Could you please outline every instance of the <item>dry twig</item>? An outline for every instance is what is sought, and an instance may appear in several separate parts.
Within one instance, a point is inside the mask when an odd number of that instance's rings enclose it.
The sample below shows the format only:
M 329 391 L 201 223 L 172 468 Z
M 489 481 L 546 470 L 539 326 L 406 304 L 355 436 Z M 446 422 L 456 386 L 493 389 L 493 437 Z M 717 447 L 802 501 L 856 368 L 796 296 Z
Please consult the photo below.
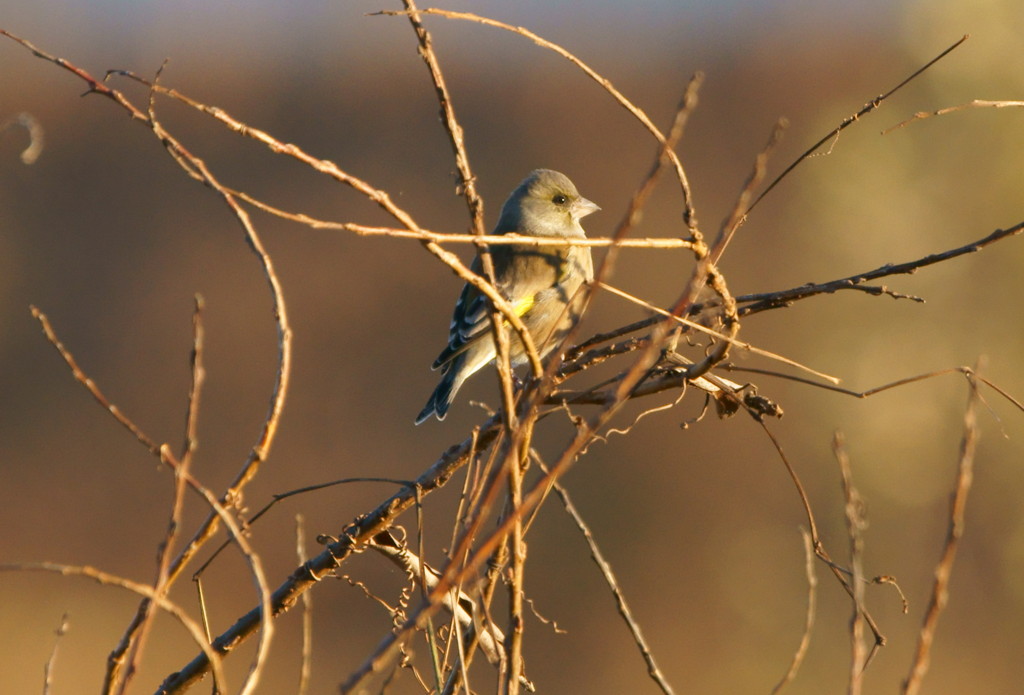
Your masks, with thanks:
M 807 607 L 803 633 L 797 649 L 794 654 L 787 672 L 783 677 L 772 689 L 771 695 L 777 695 L 787 685 L 794 680 L 805 657 L 808 649 L 815 620 L 817 599 L 817 578 L 814 568 L 814 553 L 812 537 L 806 529 L 801 528 L 801 532 L 805 554 L 805 572 L 808 584 Z
M 61 618 L 60 624 L 55 632 L 56 637 L 49 657 L 45 665 L 44 672 L 43 695 L 51 695 L 51 689 L 53 682 L 53 673 L 55 668 L 59 645 L 62 638 L 69 630 L 69 615 L 65 612 Z
M 617 609 L 630 632 L 647 666 L 647 670 L 650 677 L 665 695 L 673 695 L 674 691 L 667 679 L 658 666 L 649 645 L 644 637 L 640 626 L 635 619 L 610 565 L 605 558 L 588 525 L 573 503 L 567 489 L 556 481 L 553 486 L 567 512 L 583 536 L 594 562 L 599 569 L 614 598 Z M 541 467 L 546 470 L 546 466 L 541 463 Z
M 845 440 L 840 432 L 836 432 L 833 437 L 832 450 L 840 468 L 844 502 L 844 513 L 849 541 L 850 559 L 850 584 L 852 588 L 853 607 L 850 626 L 851 655 L 848 686 L 848 695 L 861 695 L 863 684 L 863 674 L 868 662 L 869 655 L 863 641 L 863 631 L 865 607 L 863 564 L 863 540 L 862 531 L 866 525 L 863 513 L 863 503 L 852 481 L 852 472 L 845 446 Z
M 179 606 L 154 591 L 152 587 L 101 571 L 92 567 L 67 565 L 56 563 L 44 562 L 42 563 L 0 563 L 0 572 L 9 571 L 38 571 L 59 574 L 65 576 L 78 576 L 91 579 L 103 585 L 120 587 L 152 601 L 182 625 L 203 652 L 206 657 L 211 660 L 215 684 L 223 693 L 227 690 L 220 657 L 207 643 L 201 627 Z
M 928 670 L 931 650 L 940 616 L 949 599 L 949 583 L 959 543 L 964 531 L 966 502 L 973 480 L 973 467 L 979 433 L 976 412 L 979 399 L 977 384 L 973 376 L 969 375 L 970 392 L 963 420 L 963 429 L 956 475 L 950 505 L 948 531 L 940 559 L 935 569 L 935 579 L 930 600 L 919 635 L 917 646 L 908 676 L 902 685 L 902 692 L 908 695 L 916 695 L 920 690 L 923 679 Z
M 945 115 L 962 110 L 977 108 L 1017 108 L 1024 107 L 1024 101 L 1002 100 L 984 100 L 976 99 L 969 102 L 950 107 L 940 109 L 930 112 L 917 112 L 912 117 L 901 122 L 882 131 L 882 134 L 887 134 L 893 131 L 904 127 L 916 121 L 932 117 Z
M 691 383 L 726 392 L 739 403 L 744 386 L 728 383 L 709 371 L 722 364 L 731 346 L 757 349 L 736 339 L 741 317 L 818 294 L 850 289 L 902 299 L 909 296 L 864 283 L 969 253 L 1023 230 L 1024 224 L 996 232 L 973 244 L 897 266 L 888 265 L 861 275 L 775 293 L 733 298 L 717 265 L 731 239 L 760 200 L 809 155 L 960 44 L 962 39 L 887 93 L 870 102 L 808 150 L 754 198 L 764 178 L 767 158 L 782 129 L 777 126 L 710 248 L 699 231 L 689 182 L 675 149 L 695 104 L 700 75 L 690 81 L 667 136 L 609 82 L 569 51 L 525 29 L 467 13 L 419 8 L 410 0 L 402 14 L 411 22 L 436 92 L 459 172 L 459 187 L 466 200 L 472 234 L 448 235 L 424 230 L 381 189 L 207 105 L 124 71 L 111 71 L 150 86 L 145 112 L 85 71 L 6 32 L 0 33 L 86 82 L 90 91 L 111 99 L 152 132 L 188 175 L 217 191 L 238 220 L 270 286 L 278 335 L 278 366 L 270 408 L 257 444 L 230 487 L 218 499 L 189 475 L 202 378 L 200 304 L 197 299 L 192 377 L 184 450 L 178 460 L 106 400 L 53 335 L 45 316 L 32 309 L 75 375 L 120 423 L 176 474 L 169 528 L 159 551 L 155 586 L 138 588 L 115 578 L 111 580 L 146 597 L 110 660 L 106 693 L 123 691 L 135 669 L 155 605 L 169 611 L 165 592 L 222 520 L 251 565 L 260 593 L 260 603 L 208 646 L 199 638 L 203 653 L 163 683 L 159 692 L 181 692 L 212 667 L 221 688 L 220 658 L 263 624 L 259 649 L 242 692 L 254 689 L 269 644 L 271 617 L 286 610 L 315 583 L 363 545 L 374 547 L 397 516 L 443 485 L 459 467 L 488 455 L 489 465 L 476 467 L 474 483 L 467 478 L 446 567 L 434 572 L 404 547 L 403 565 L 423 586 L 424 601 L 413 610 L 395 609 L 396 630 L 345 684 L 349 690 L 391 663 L 415 629 L 431 627 L 431 618 L 441 605 L 451 608 L 460 652 L 444 691 L 467 683 L 467 666 L 477 643 L 505 664 L 504 692 L 513 695 L 522 685 L 522 639 L 526 518 L 536 512 L 552 488 L 563 495 L 559 480 L 630 398 Z M 284 403 L 290 370 L 290 332 L 282 291 L 270 259 L 240 201 L 311 226 L 343 229 L 353 233 L 418 239 L 426 250 L 492 299 L 503 409 L 450 449 L 413 482 L 397 481 L 403 488 L 349 526 L 316 557 L 306 561 L 270 596 L 259 565 L 229 513 L 269 452 Z M 472 21 L 521 35 L 569 60 L 629 111 L 659 142 L 655 161 L 612 238 L 578 241 L 582 245 L 611 247 L 584 302 L 602 287 L 620 247 L 686 248 L 697 260 L 688 282 L 668 311 L 642 304 L 660 315 L 582 342 L 579 350 L 652 325 L 651 335 L 583 356 L 564 366 L 557 355 L 543 366 L 528 331 L 494 287 L 488 248 L 493 244 L 566 244 L 529 237 L 485 237 L 482 201 L 477 193 L 462 133 L 429 35 L 421 21 L 423 14 Z M 362 193 L 403 225 L 395 228 L 328 222 L 286 212 L 221 184 L 203 164 L 163 128 L 155 114 L 155 95 L 165 95 L 209 115 L 229 129 L 299 161 Z M 583 391 L 573 399 L 602 406 L 590 419 L 570 415 L 576 431 L 549 468 L 526 490 L 523 477 L 540 404 L 570 392 L 552 392 L 556 383 L 608 357 L 637 352 L 606 392 Z M 966 370 L 972 388 L 949 538 L 936 574 L 936 587 L 906 691 L 914 693 L 927 664 L 927 653 L 946 594 L 946 585 L 962 526 L 963 501 L 969 488 L 977 380 L 996 387 Z M 853 575 L 833 563 L 821 543 L 806 493 L 776 438 L 765 427 L 794 482 L 808 518 L 807 544 L 830 568 L 854 599 L 854 643 L 859 644 L 859 626 L 865 620 L 875 634 L 875 649 L 886 641 L 863 606 L 856 496 L 845 474 Z M 672 164 L 682 190 L 687 239 L 628 239 L 662 168 Z M 176 538 L 186 484 L 199 492 L 212 509 L 208 518 L 173 563 L 168 553 Z M 578 520 L 657 685 L 666 693 L 671 692 L 586 526 Z M 503 319 L 508 321 L 528 351 L 536 379 L 514 397 Z M 714 343 L 700 362 L 672 358 L 680 323 L 713 335 Z M 719 297 L 724 328 L 714 332 L 685 318 L 698 313 L 697 297 L 706 285 Z M 509 568 L 509 626 L 507 638 L 496 627 L 488 611 L 499 576 Z M 789 671 L 775 690 L 792 680 L 806 651 L 813 622 L 816 579 L 808 561 L 809 598 L 804 634 Z M 477 276 L 441 243 L 476 243 L 485 271 Z M 490 564 L 477 608 L 466 609 L 463 586 L 474 586 L 485 562 Z M 482 535 L 483 524 L 494 512 L 504 484 L 508 500 L 494 530 Z M 864 655 L 855 649 L 850 690 L 858 691 Z M 97 570 L 50 565 L 36 568 L 100 577 Z M 761 421 L 770 408 L 746 401 L 748 412 Z M 864 396 L 921 378 L 915 377 L 859 394 L 834 387 L 838 391 Z M 435 661 L 435 687 L 441 689 L 443 665 Z M 279 496 L 249 521 L 256 521 L 273 503 L 297 491 Z M 308 663 L 308 641 L 304 642 L 304 671 Z M 421 524 L 419 558 L 424 557 Z

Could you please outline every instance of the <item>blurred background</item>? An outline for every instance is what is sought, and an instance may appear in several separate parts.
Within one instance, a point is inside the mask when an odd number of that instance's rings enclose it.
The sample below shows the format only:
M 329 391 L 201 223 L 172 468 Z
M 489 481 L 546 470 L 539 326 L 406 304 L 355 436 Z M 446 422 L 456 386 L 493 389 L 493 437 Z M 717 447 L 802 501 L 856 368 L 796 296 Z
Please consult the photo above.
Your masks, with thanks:
M 0 120 L 29 111 L 45 129 L 45 150 L 32 167 L 17 159 L 28 138 L 17 129 L 0 137 L 0 560 L 86 564 L 142 582 L 153 580 L 155 547 L 166 525 L 173 478 L 75 382 L 28 312 L 36 304 L 102 391 L 154 439 L 180 449 L 188 387 L 193 295 L 205 297 L 206 371 L 195 474 L 216 490 L 231 480 L 256 440 L 269 401 L 276 361 L 276 337 L 266 282 L 233 217 L 215 195 L 186 177 L 150 133 L 67 73 L 7 40 L 0 42 Z M 1023 6 L 1018 0 L 537 2 L 445 2 L 530 29 L 576 53 L 666 127 L 688 77 L 698 69 L 707 76 L 681 149 L 704 233 L 715 232 L 779 116 L 791 124 L 768 170 L 774 176 L 810 144 L 966 33 L 971 40 L 795 171 L 760 205 L 730 247 L 722 266 L 734 294 L 768 291 L 840 277 L 959 246 L 1023 219 L 1024 118 L 1018 109 L 967 110 L 879 135 L 910 115 L 979 99 L 1020 99 L 1024 91 Z M 115 68 L 150 76 L 169 58 L 161 81 L 380 186 L 427 228 L 460 233 L 468 227 L 432 88 L 405 19 L 366 16 L 398 3 L 350 2 L 14 2 L 0 11 L 0 26 L 98 75 Z M 564 480 L 607 555 L 668 679 L 680 693 L 765 693 L 785 673 L 802 631 L 806 597 L 799 500 L 768 439 L 745 415 L 681 428 L 703 405 L 692 393 L 677 408 L 644 419 L 630 435 L 595 444 Z M 314 230 L 255 213 L 257 228 L 277 264 L 294 330 L 294 373 L 279 438 L 245 500 L 252 511 L 278 492 L 348 476 L 414 477 L 483 417 L 470 401 L 497 402 L 494 380 L 484 375 L 467 386 L 445 423 L 411 424 L 436 381 L 428 367 L 443 344 L 459 281 L 415 243 Z M 846 435 L 855 482 L 866 501 L 864 572 L 896 576 L 909 602 L 908 615 L 890 588 L 868 587 L 867 602 L 889 641 L 866 673 L 866 692 L 894 692 L 906 675 L 944 539 L 967 387 L 953 374 L 860 400 L 770 377 L 754 380 L 787 414 L 771 426 L 803 479 L 832 556 L 846 558 L 842 499 L 830 442 L 837 428 Z M 604 210 L 586 220 L 591 236 L 609 235 L 651 162 L 655 144 L 633 119 L 565 60 L 517 36 L 479 25 L 427 18 L 465 134 L 491 225 L 506 194 L 534 167 L 565 171 Z M 746 320 L 740 338 L 842 378 L 854 390 L 987 357 L 986 375 L 1011 393 L 1024 396 L 1022 309 L 1024 239 L 1010 239 L 976 254 L 885 282 L 891 289 L 927 298 L 924 304 L 852 293 L 823 296 Z M 967 524 L 924 688 L 938 694 L 1021 692 L 1024 585 L 1024 415 L 988 389 Z M 656 693 L 579 535 L 551 499 L 528 536 L 527 597 L 566 634 L 530 617 L 526 626 L 527 672 L 544 693 Z M 138 600 L 120 590 L 51 575 L 0 573 L 0 680 L 6 693 L 38 692 L 61 615 L 71 614 L 55 668 L 53 693 L 93 693 Z M 369 224 L 389 221 L 361 196 L 174 103 L 157 99 L 157 115 L 222 181 L 290 211 Z M 333 692 L 391 627 L 387 612 L 343 581 L 326 581 L 315 592 L 313 692 Z M 252 534 L 274 587 L 295 567 L 294 515 L 303 514 L 309 535 L 334 533 L 394 490 L 369 482 L 292 498 L 266 517 Z M 807 660 L 789 693 L 844 692 L 849 662 L 848 597 L 819 563 L 819 611 Z M 612 281 L 658 305 L 673 301 L 691 271 L 687 253 L 624 251 Z M 228 552 L 206 576 L 213 631 L 218 634 L 256 601 L 243 562 Z M 133 691 L 148 692 L 197 652 L 177 624 L 158 619 Z M 282 617 L 261 692 L 294 692 L 298 674 L 300 615 Z M 646 236 L 679 236 L 679 192 L 665 178 L 636 233 Z M 461 480 L 429 499 L 426 526 L 430 559 L 440 560 Z M 403 577 L 378 557 L 363 555 L 342 568 L 393 602 Z M 603 294 L 583 332 L 601 330 L 644 317 L 643 311 Z M 538 440 L 552 458 L 566 435 L 564 424 L 551 422 Z M 200 502 L 188 499 L 186 534 L 206 514 Z M 183 578 L 171 597 L 193 608 L 192 585 Z M 249 664 L 244 655 L 229 662 L 236 684 Z M 741 364 L 772 369 L 777 364 L 735 353 Z M 142 107 L 146 91 L 114 79 Z M 490 673 L 481 668 L 474 686 L 489 693 Z M 406 674 L 391 692 L 419 692 Z

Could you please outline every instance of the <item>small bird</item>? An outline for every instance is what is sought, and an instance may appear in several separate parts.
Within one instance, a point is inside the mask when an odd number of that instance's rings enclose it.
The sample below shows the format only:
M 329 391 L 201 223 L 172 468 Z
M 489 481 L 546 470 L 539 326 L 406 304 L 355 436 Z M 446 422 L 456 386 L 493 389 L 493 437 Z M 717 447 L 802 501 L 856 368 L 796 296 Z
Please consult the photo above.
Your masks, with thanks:
M 582 285 L 593 280 L 593 263 L 590 248 L 585 246 L 494 245 L 490 248 L 497 290 L 507 300 L 529 331 L 541 358 L 554 349 L 579 318 Z M 581 196 L 569 178 L 553 170 L 539 169 L 530 173 L 504 203 L 498 223 L 491 233 L 497 235 L 512 233 L 541 237 L 586 238 L 580 219 L 600 209 L 597 205 Z M 444 419 L 458 390 L 467 378 L 495 359 L 496 349 L 490 324 L 491 314 L 490 300 L 468 282 L 463 288 L 454 309 L 447 346 L 433 363 L 432 369 L 441 371 L 443 377 L 414 422 L 419 425 L 433 414 L 440 420 Z M 528 357 L 515 331 L 509 333 L 512 366 L 526 364 Z M 482 274 L 479 255 L 471 266 L 474 272 Z

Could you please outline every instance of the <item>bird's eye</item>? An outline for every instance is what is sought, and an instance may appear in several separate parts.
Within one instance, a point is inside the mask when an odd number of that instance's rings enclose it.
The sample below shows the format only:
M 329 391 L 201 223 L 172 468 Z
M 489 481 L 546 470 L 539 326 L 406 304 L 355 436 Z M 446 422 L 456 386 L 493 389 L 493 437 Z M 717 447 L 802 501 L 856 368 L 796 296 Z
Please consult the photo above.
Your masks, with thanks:
M 564 205 L 567 201 L 567 197 L 561 194 L 557 194 L 551 198 L 552 202 L 557 205 Z

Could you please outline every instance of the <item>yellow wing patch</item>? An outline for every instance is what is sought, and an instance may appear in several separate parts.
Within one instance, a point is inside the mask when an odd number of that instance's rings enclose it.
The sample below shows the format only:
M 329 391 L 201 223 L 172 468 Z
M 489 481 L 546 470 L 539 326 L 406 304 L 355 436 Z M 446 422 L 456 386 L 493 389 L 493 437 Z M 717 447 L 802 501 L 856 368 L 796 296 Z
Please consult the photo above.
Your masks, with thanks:
M 513 307 L 515 313 L 517 317 L 521 317 L 529 311 L 533 306 L 535 302 L 535 296 L 531 295 L 524 298 L 517 302 Z

